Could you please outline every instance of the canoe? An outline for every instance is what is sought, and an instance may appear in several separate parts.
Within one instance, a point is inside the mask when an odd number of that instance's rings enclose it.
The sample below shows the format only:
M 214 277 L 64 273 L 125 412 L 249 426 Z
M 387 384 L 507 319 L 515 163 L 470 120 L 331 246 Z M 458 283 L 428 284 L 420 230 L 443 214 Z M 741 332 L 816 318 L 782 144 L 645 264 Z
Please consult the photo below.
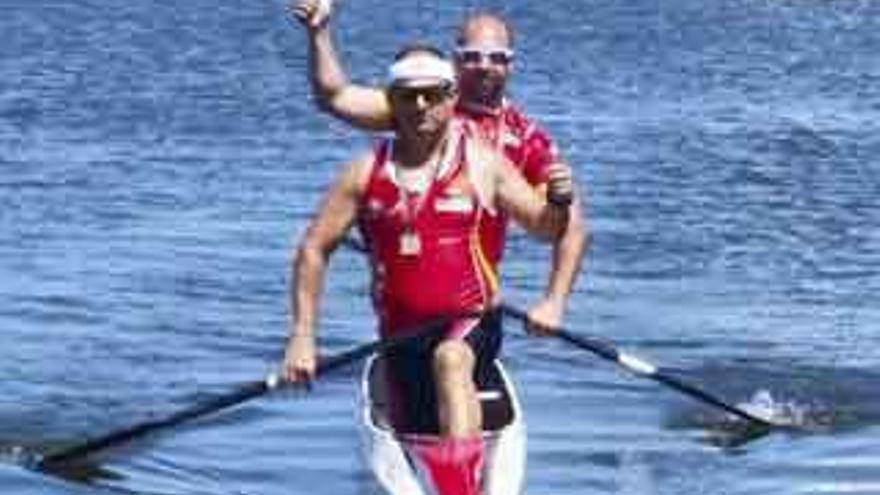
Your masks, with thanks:
M 411 436 L 395 434 L 389 424 L 383 361 L 381 357 L 374 355 L 367 360 L 362 376 L 360 395 L 359 422 L 364 457 L 379 486 L 391 495 L 429 495 L 439 493 L 416 460 L 415 448 L 416 443 L 424 444 L 425 438 L 433 436 L 421 434 Z M 512 383 L 500 361 L 495 360 L 487 381 L 479 392 L 483 415 L 483 437 L 485 448 L 481 495 L 518 495 L 522 493 L 525 473 L 525 427 L 520 406 Z

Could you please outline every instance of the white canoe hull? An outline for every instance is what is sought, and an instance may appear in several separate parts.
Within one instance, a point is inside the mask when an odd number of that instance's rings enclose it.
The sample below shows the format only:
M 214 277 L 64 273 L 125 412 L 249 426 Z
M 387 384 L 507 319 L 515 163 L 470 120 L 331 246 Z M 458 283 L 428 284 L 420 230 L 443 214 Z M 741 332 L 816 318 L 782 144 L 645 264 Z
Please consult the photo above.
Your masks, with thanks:
M 520 406 L 512 383 L 500 362 L 496 360 L 494 364 L 496 372 L 490 389 L 480 391 L 484 417 L 484 435 L 485 448 L 483 482 L 483 495 L 521 495 L 524 483 L 526 454 L 525 445 L 525 429 Z M 425 487 L 422 478 L 408 458 L 406 443 L 401 441 L 389 427 L 386 414 L 381 359 L 371 355 L 364 368 L 360 393 L 360 420 L 362 443 L 365 458 L 379 485 L 390 495 L 434 495 L 433 490 Z

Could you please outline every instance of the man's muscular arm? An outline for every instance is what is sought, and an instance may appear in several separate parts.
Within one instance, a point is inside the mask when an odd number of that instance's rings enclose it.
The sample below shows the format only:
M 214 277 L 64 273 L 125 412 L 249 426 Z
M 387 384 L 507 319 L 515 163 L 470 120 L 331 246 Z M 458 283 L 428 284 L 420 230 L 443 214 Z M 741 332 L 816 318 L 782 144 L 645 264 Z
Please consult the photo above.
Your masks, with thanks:
M 298 0 L 292 7 L 293 14 L 306 28 L 308 39 L 310 78 L 313 93 L 322 109 L 355 127 L 367 130 L 389 130 L 392 126 L 392 110 L 386 91 L 381 88 L 358 85 L 350 82 L 337 54 L 329 26 L 331 0 Z

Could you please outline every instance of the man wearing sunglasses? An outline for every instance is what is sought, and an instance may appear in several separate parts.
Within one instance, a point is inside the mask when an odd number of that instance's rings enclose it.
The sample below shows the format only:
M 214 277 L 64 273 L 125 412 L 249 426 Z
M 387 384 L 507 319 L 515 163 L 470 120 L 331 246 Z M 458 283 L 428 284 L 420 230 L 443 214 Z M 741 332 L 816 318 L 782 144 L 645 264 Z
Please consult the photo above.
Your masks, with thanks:
M 572 187 L 570 171 L 563 165 L 555 164 L 544 196 L 531 187 L 500 152 L 474 135 L 455 117 L 455 77 L 453 68 L 439 51 L 421 45 L 404 49 L 391 67 L 388 91 L 395 134 L 378 142 L 375 148 L 354 158 L 327 193 L 299 248 L 294 265 L 291 302 L 294 312 L 281 373 L 287 381 L 309 381 L 316 371 L 315 326 L 320 289 L 328 258 L 355 223 L 364 237 L 373 276 L 373 299 L 382 338 L 394 339 L 421 333 L 431 324 L 433 333 L 386 350 L 384 357 L 388 374 L 393 426 L 399 434 L 437 434 L 441 440 L 428 446 L 417 443 L 416 453 L 441 466 L 431 474 L 440 493 L 478 495 L 483 454 L 482 420 L 475 380 L 479 381 L 497 353 L 500 342 L 500 317 L 492 310 L 498 289 L 492 265 L 480 257 L 481 218 L 493 211 L 504 212 L 535 236 L 551 241 L 562 235 L 568 224 Z
M 455 66 L 459 93 L 456 105 L 456 115 L 466 122 L 478 134 L 502 151 L 529 183 L 541 190 L 545 189 L 551 164 L 561 161 L 556 148 L 548 134 L 530 120 L 505 97 L 506 83 L 511 74 L 514 56 L 511 31 L 502 18 L 491 14 L 481 13 L 467 17 L 459 29 L 455 54 Z M 369 130 L 388 130 L 392 127 L 390 97 L 382 88 L 366 87 L 350 83 L 336 53 L 329 28 L 331 0 L 296 0 L 292 13 L 308 28 L 312 86 L 321 107 L 341 119 L 357 127 Z M 579 201 L 576 195 L 570 209 L 571 221 L 565 234 L 554 245 L 551 273 L 544 297 L 529 309 L 530 330 L 542 334 L 560 325 L 567 299 L 579 271 L 582 258 L 590 239 Z M 481 233 L 483 248 L 488 258 L 497 265 L 502 259 L 508 221 L 504 213 L 484 218 Z

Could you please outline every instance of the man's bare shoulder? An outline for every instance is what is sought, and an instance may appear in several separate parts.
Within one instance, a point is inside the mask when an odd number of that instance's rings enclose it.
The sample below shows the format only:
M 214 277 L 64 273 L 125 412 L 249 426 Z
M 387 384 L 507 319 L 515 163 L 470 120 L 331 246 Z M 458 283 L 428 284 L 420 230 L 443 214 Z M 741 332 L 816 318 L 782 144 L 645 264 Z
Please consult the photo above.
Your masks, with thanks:
M 513 166 L 502 152 L 490 141 L 484 136 L 478 133 L 469 133 L 467 140 L 467 155 L 471 163 L 479 170 L 485 173 L 495 173 L 495 169 L 504 166 Z
M 356 155 L 343 166 L 340 179 L 346 186 L 354 192 L 359 194 L 366 188 L 375 159 L 375 152 L 371 149 L 361 151 Z

